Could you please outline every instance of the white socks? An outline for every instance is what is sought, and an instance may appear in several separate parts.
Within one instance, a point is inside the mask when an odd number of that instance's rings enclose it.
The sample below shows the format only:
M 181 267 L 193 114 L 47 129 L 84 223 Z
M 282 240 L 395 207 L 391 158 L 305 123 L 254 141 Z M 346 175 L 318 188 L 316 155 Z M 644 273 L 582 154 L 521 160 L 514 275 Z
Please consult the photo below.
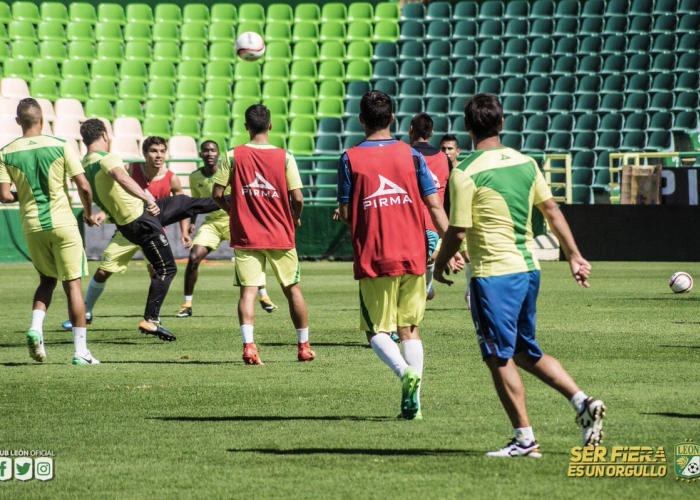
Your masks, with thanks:
M 30 330 L 34 330 L 39 332 L 43 337 L 43 324 L 46 313 L 47 312 L 43 310 L 35 309 L 32 312 L 32 318 L 31 323 Z
M 418 339 L 410 339 L 402 342 L 403 348 L 403 356 L 410 367 L 414 369 L 421 379 L 418 389 L 417 395 L 419 404 L 420 404 L 420 393 L 423 377 L 424 353 L 422 341 Z
M 471 263 L 465 263 L 465 269 L 464 269 L 466 280 L 467 287 L 469 287 L 472 273 L 471 272 Z
M 374 335 L 371 340 L 371 345 L 374 351 L 381 360 L 390 367 L 399 378 L 402 377 L 408 365 L 406 361 L 402 356 L 399 346 L 392 340 L 388 334 L 379 333 L 381 334 Z
M 191 303 L 193 299 L 193 295 L 184 295 L 184 302 Z
M 267 294 L 266 288 L 264 287 L 258 289 L 258 296 L 261 297 L 266 296 Z
M 297 329 L 296 332 L 297 332 L 298 340 L 299 343 L 307 343 L 309 340 L 309 328 L 307 327 L 305 328 Z
M 88 351 L 87 347 L 86 338 L 87 328 L 83 327 L 73 327 L 72 330 L 73 332 L 75 353 L 78 355 L 85 355 Z
M 254 329 L 254 325 L 241 325 L 240 329 L 243 343 L 246 344 L 254 342 L 254 334 L 253 336 Z
M 433 277 L 435 265 L 436 264 L 432 263 L 426 266 L 426 291 L 429 292 L 432 290 L 433 286 Z
M 535 439 L 532 427 L 526 427 L 522 428 L 514 428 L 514 436 L 516 440 L 519 443 L 523 445 L 528 446 L 535 442 Z
M 589 397 L 582 391 L 578 391 L 570 400 L 570 402 L 577 414 L 580 412 L 582 407 L 584 403 Z
M 93 277 L 90 282 L 86 294 L 85 304 L 86 308 L 86 312 L 92 314 L 93 309 L 97 301 L 105 289 L 106 283 L 100 283 L 96 282 Z

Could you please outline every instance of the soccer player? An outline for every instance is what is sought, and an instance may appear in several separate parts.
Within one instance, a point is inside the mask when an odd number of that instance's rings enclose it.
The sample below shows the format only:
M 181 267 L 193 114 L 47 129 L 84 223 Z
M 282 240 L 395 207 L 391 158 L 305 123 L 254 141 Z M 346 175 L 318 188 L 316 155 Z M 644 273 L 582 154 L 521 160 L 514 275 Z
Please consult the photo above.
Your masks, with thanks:
M 442 275 L 448 260 L 466 236 L 472 262 L 472 314 L 483 358 L 490 370 L 497 392 L 514 429 L 514 439 L 502 449 L 486 454 L 491 457 L 540 457 L 541 453 L 526 411 L 524 387 L 517 368 L 522 368 L 558 391 L 568 399 L 576 412 L 576 422 L 582 429 L 583 446 L 598 446 L 602 438 L 602 421 L 605 409 L 602 401 L 586 396 L 556 358 L 543 353 L 535 337 L 536 303 L 540 281 L 539 264 L 534 254 L 531 221 L 533 204 L 542 212 L 560 243 L 574 278 L 579 285 L 587 287 L 592 266 L 581 256 L 569 227 L 537 165 L 531 158 L 501 144 L 498 136 L 503 127 L 503 107 L 495 96 L 483 93 L 473 96 L 465 107 L 465 124 L 476 150 L 452 172 L 450 180 L 451 206 L 450 225 L 436 260 L 435 280 L 450 284 Z
M 201 213 L 209 213 L 219 209 L 212 200 L 176 195 L 155 200 L 129 175 L 125 165 L 118 156 L 108 153 L 109 141 L 104 125 L 99 119 L 89 119 L 81 125 L 80 133 L 88 149 L 88 153 L 83 160 L 88 180 L 93 188 L 96 203 L 116 225 L 118 230 L 130 243 L 138 245 L 153 269 L 143 321 L 139 324 L 139 330 L 143 333 L 157 336 L 160 340 L 175 341 L 175 336 L 161 325 L 159 318 L 161 307 L 177 269 L 170 245 L 163 227 Z
M 366 140 L 342 154 L 338 169 L 339 219 L 351 228 L 355 279 L 359 281 L 360 297 L 360 324 L 377 356 L 402 380 L 401 419 L 422 419 L 419 396 L 419 390 L 423 369 L 423 346 L 417 329 L 424 316 L 426 297 L 426 263 L 428 259 L 423 208 L 424 202 L 438 233 L 443 236 L 448 222 L 434 182 L 422 155 L 408 145 L 391 137 L 390 127 L 394 120 L 392 101 L 384 92 L 371 91 L 364 94 L 361 100 L 359 120 L 364 125 Z M 403 356 L 399 347 L 390 337 L 391 331 L 397 331 L 403 347 Z
M 80 278 L 86 275 L 87 263 L 81 235 L 68 198 L 66 179 L 71 178 L 76 186 L 84 209 L 83 220 L 91 226 L 97 223 L 92 213 L 92 192 L 77 154 L 66 141 L 42 134 L 43 118 L 41 107 L 34 98 L 22 99 L 17 108 L 17 122 L 22 128 L 23 136 L 0 149 L 0 201 L 7 203 L 19 202 L 23 229 L 31 259 L 40 276 L 40 283 L 34 296 L 31 326 L 27 335 L 30 356 L 36 361 L 43 363 L 46 359 L 43 335 L 43 322 L 58 280 L 62 281 L 68 304 L 68 312 L 71 319 L 75 352 L 72 365 L 100 364 L 87 348 L 85 311 Z M 17 193 L 10 190 L 12 182 L 17 187 Z
M 128 168 L 129 174 L 143 190 L 155 200 L 184 193 L 180 180 L 165 164 L 165 160 L 167 149 L 167 142 L 161 137 L 153 136 L 145 139 L 142 146 L 142 150 L 145 160 L 144 164 L 131 164 Z M 107 280 L 115 273 L 125 273 L 134 255 L 140 250 L 139 246 L 128 241 L 117 229 L 110 242 L 105 249 L 100 265 L 89 284 L 85 302 L 87 323 L 91 324 L 95 305 L 105 289 Z M 187 229 L 189 225 L 185 220 L 180 222 L 182 236 L 181 241 L 186 246 L 192 243 Z M 71 323 L 69 319 L 61 325 L 64 330 L 71 330 Z M 105 221 L 105 215 L 103 211 L 96 216 L 100 222 Z M 148 265 L 149 274 L 153 275 L 152 265 Z
M 456 168 L 459 163 L 458 157 L 461 153 L 457 138 L 451 134 L 447 134 L 442 137 L 440 145 L 440 150 L 447 155 L 451 162 L 452 168 Z M 466 240 L 464 240 L 462 245 L 460 248 L 460 252 L 466 263 L 464 268 L 466 280 L 466 286 L 464 298 L 469 310 L 471 307 L 471 294 L 470 290 L 471 274 L 471 266 L 466 246 Z M 446 203 L 449 203 L 449 195 L 446 198 Z
M 316 356 L 309 346 L 308 311 L 299 283 L 300 270 L 295 244 L 295 228 L 300 226 L 303 206 L 302 184 L 294 157 L 283 149 L 268 144 L 268 134 L 272 127 L 269 110 L 260 103 L 248 108 L 245 113 L 245 125 L 251 141 L 228 152 L 214 178 L 213 198 L 222 210 L 230 214 L 230 235 L 235 257 L 235 285 L 241 289 L 238 311 L 243 347 L 243 362 L 249 365 L 262 365 L 254 339 L 254 301 L 259 288 L 265 283 L 265 269 L 268 262 L 272 268 L 289 304 L 290 315 L 296 329 L 298 344 L 298 362 L 312 361 Z M 230 184 L 232 196 L 230 204 L 224 196 L 224 191 Z
M 422 155 L 435 184 L 439 198 L 447 213 L 449 209 L 449 197 L 446 197 L 446 190 L 452 165 L 451 161 L 444 153 L 430 145 L 429 140 L 433 135 L 433 119 L 426 113 L 420 113 L 412 118 L 409 129 L 409 138 L 412 148 Z M 433 287 L 433 281 L 434 259 L 437 255 L 439 236 L 431 219 L 428 207 L 424 205 L 426 231 L 425 232 L 428 243 L 428 259 L 426 277 L 427 300 L 433 300 L 435 293 Z M 460 259 L 461 267 L 461 256 L 458 252 L 455 256 Z
M 212 251 L 216 250 L 222 242 L 230 240 L 229 217 L 227 213 L 222 210 L 218 210 L 208 215 L 196 234 L 194 240 L 185 245 L 191 250 L 185 272 L 184 289 L 184 302 L 176 316 L 180 318 L 192 316 L 192 303 L 194 290 L 198 277 L 198 268 L 203 259 Z M 214 182 L 214 175 L 218 172 L 220 152 L 217 142 L 212 140 L 206 140 L 200 146 L 200 156 L 203 161 L 203 166 L 189 175 L 190 192 L 193 197 L 204 198 L 211 198 Z M 264 310 L 270 314 L 279 308 L 270 300 L 264 285 L 258 289 L 259 303 Z M 195 228 L 196 215 L 185 232 L 192 234 Z M 230 188 L 225 192 L 230 195 Z

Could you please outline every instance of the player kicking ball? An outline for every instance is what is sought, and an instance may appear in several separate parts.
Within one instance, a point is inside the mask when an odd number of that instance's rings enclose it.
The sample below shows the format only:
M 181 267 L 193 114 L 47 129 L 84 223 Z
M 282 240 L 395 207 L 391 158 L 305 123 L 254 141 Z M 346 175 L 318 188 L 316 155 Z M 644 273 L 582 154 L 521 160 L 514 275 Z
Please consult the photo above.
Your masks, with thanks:
M 30 357 L 41 364 L 46 360 L 43 333 L 43 323 L 58 280 L 62 282 L 68 303 L 68 312 L 72 322 L 75 353 L 71 363 L 75 365 L 91 365 L 100 363 L 87 348 L 87 329 L 81 283 L 81 277 L 87 275 L 87 263 L 82 240 L 67 192 L 67 178 L 71 178 L 76 186 L 84 209 L 83 219 L 90 226 L 97 224 L 92 213 L 92 192 L 77 154 L 66 141 L 42 134 L 43 118 L 41 107 L 34 98 L 22 99 L 17 108 L 17 123 L 22 127 L 23 135 L 0 150 L 0 201 L 7 203 L 19 202 L 24 235 L 31 259 L 40 276 L 40 283 L 34 295 L 31 325 L 27 337 Z M 10 190 L 12 182 L 17 188 L 17 193 Z
M 145 139 L 142 146 L 142 150 L 145 160 L 144 164 L 129 164 L 128 171 L 133 180 L 149 195 L 156 201 L 165 197 L 184 194 L 180 180 L 167 166 L 165 162 L 167 147 L 167 142 L 162 137 L 152 136 Z M 139 251 L 140 247 L 128 241 L 117 229 L 105 249 L 99 266 L 88 286 L 85 302 L 87 323 L 91 324 L 95 305 L 105 290 L 107 282 L 111 276 L 117 273 L 124 274 L 127 270 L 135 254 Z M 182 237 L 182 242 L 185 246 L 191 243 L 187 229 L 189 225 L 185 220 L 180 222 Z M 106 215 L 103 211 L 95 216 L 100 223 L 106 220 Z M 69 319 L 61 325 L 64 330 L 71 330 L 71 323 Z M 149 274 L 153 278 L 154 271 L 149 262 L 148 267 Z
M 299 284 L 300 270 L 295 244 L 295 228 L 300 226 L 303 206 L 302 184 L 294 157 L 283 149 L 268 144 L 268 134 L 272 127 L 269 110 L 260 103 L 248 108 L 245 113 L 245 125 L 251 141 L 228 152 L 214 178 L 213 198 L 222 210 L 230 214 L 230 235 L 235 257 L 235 285 L 241 289 L 238 311 L 243 347 L 243 362 L 249 365 L 262 365 L 254 339 L 254 303 L 259 287 L 264 285 L 266 264 L 270 264 L 289 304 L 290 315 L 296 329 L 298 341 L 298 362 L 312 361 L 316 356 L 309 346 L 308 310 Z M 230 185 L 232 195 L 229 202 L 224 195 L 225 189 Z
M 501 449 L 486 454 L 490 457 L 541 457 L 541 451 L 534 435 L 526 409 L 524 386 L 517 367 L 529 372 L 566 397 L 576 412 L 575 422 L 582 428 L 582 446 L 598 446 L 602 439 L 602 423 L 605 407 L 602 401 L 586 396 L 555 357 L 544 354 L 535 338 L 536 303 L 540 282 L 540 266 L 535 256 L 531 226 L 533 204 L 541 211 L 558 239 L 576 282 L 587 288 L 592 266 L 581 256 L 569 227 L 534 160 L 500 143 L 498 136 L 503 127 L 503 107 L 495 96 L 483 93 L 473 96 L 465 107 L 465 126 L 475 146 L 475 152 L 459 164 L 450 176 L 451 213 L 449 226 L 436 261 L 435 281 L 452 284 L 442 276 L 449 258 L 459 247 L 466 234 L 472 263 L 472 314 L 483 358 L 490 370 L 498 394 L 514 429 L 514 439 Z
M 360 301 L 360 328 L 365 331 L 374 352 L 401 380 L 402 392 L 399 418 L 421 420 L 420 389 L 424 360 L 423 345 L 417 330 L 424 316 L 426 300 L 426 268 L 427 256 L 423 202 L 439 234 L 444 235 L 448 221 L 431 174 L 422 155 L 408 145 L 393 138 L 389 131 L 394 118 L 391 98 L 381 91 L 369 91 L 361 99 L 359 118 L 365 129 L 366 140 L 342 154 L 338 168 L 339 219 L 351 228 L 355 279 L 359 281 Z M 403 356 L 399 347 L 390 337 L 391 331 L 397 331 L 403 347 Z
M 120 233 L 132 244 L 138 245 L 153 269 L 143 321 L 139 324 L 139 331 L 145 334 L 153 335 L 164 341 L 173 341 L 177 338 L 164 327 L 159 320 L 161 307 L 177 271 L 175 260 L 163 227 L 203 213 L 210 213 L 218 209 L 214 201 L 180 195 L 154 200 L 129 174 L 125 165 L 117 155 L 108 153 L 109 141 L 104 124 L 99 119 L 88 119 L 81 126 L 80 132 L 88 151 L 83 161 L 87 177 L 95 195 L 95 202 L 116 225 Z
M 190 250 L 189 258 L 185 272 L 184 289 L 184 302 L 176 316 L 180 318 L 193 316 L 192 305 L 195 285 L 198 279 L 198 269 L 203 259 L 212 251 L 216 250 L 223 241 L 230 241 L 229 215 L 221 209 L 207 215 L 205 220 L 200 227 L 193 240 L 185 244 Z M 218 170 L 220 153 L 218 143 L 212 140 L 205 140 L 200 146 L 200 156 L 203 161 L 203 166 L 189 175 L 190 192 L 193 197 L 211 199 L 214 182 L 214 177 Z M 258 290 L 259 302 L 264 311 L 270 313 L 275 312 L 278 308 L 270 299 L 263 284 Z M 192 234 L 195 230 L 196 215 L 182 234 Z M 227 189 L 225 194 L 230 194 L 230 189 Z

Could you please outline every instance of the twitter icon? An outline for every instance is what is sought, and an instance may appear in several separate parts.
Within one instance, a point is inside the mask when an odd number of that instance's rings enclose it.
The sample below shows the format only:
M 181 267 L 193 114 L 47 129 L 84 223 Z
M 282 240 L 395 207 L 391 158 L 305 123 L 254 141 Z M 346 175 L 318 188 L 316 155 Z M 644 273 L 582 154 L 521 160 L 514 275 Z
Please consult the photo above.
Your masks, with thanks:
M 23 481 L 27 481 L 33 479 L 33 464 L 31 458 L 16 458 L 14 461 L 14 475 L 15 479 Z

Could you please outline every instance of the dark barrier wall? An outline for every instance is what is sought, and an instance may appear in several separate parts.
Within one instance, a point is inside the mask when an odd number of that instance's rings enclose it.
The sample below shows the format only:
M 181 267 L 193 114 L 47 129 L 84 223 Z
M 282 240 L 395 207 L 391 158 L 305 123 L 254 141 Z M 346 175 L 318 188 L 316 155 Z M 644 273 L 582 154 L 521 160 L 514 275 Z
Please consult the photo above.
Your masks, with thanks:
M 561 209 L 567 218 L 582 254 L 586 259 L 601 261 L 700 261 L 700 216 L 700 206 L 674 206 L 562 205 Z

